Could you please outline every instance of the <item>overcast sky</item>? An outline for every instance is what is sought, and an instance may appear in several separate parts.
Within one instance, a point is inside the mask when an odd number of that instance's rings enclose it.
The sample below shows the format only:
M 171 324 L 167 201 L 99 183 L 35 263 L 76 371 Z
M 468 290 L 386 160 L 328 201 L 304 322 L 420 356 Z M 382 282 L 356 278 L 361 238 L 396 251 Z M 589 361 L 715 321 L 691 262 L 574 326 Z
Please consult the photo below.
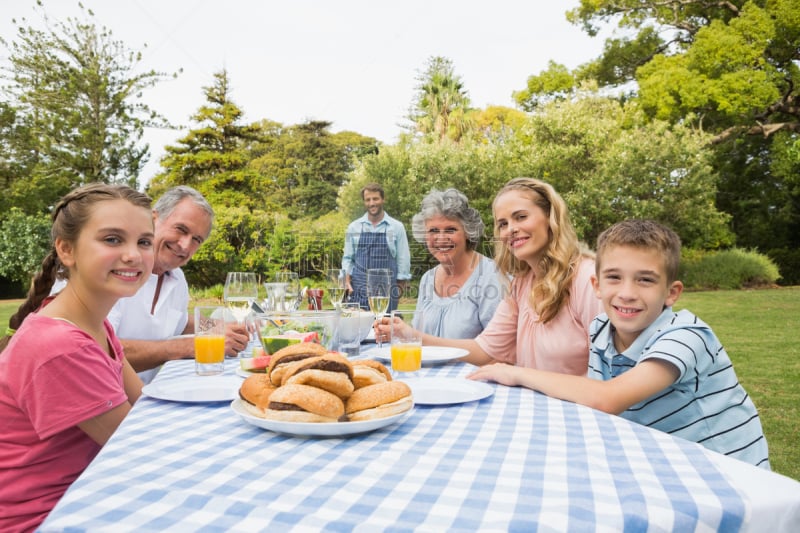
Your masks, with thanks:
M 105 26 L 130 49 L 143 51 L 142 67 L 170 73 L 183 69 L 177 80 L 166 81 L 144 94 L 144 101 L 176 125 L 189 126 L 191 115 L 205 102 L 201 87 L 213 84 L 213 74 L 224 68 L 228 70 L 233 100 L 245 112 L 245 122 L 267 119 L 293 125 L 309 119 L 332 121 L 331 132 L 350 130 L 393 144 L 414 95 L 415 79 L 432 55 L 450 58 L 475 107 L 498 105 L 514 107 L 511 92 L 524 88 L 528 75 L 540 73 L 551 59 L 572 68 L 600 54 L 602 38 L 590 38 L 565 20 L 566 11 L 578 5 L 578 0 L 557 1 L 541 0 L 396 0 L 83 0 L 83 5 L 93 10 L 96 26 Z M 34 0 L 0 0 L 0 34 L 9 41 L 17 38 L 12 18 L 26 17 L 35 28 L 42 28 L 40 18 L 33 10 Z M 172 143 L 186 131 L 147 131 L 145 140 L 151 145 L 151 159 L 141 179 L 145 182 L 157 172 L 164 145 Z M 47 14 L 56 20 L 82 16 L 77 0 L 43 0 Z

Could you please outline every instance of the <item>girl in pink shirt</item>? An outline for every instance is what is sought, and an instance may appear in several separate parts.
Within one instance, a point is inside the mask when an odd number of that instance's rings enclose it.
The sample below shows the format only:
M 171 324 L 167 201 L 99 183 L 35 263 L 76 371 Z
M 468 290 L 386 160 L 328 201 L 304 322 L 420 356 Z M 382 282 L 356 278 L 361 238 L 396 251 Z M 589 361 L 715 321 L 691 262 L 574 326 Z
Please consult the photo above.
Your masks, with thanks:
M 53 211 L 52 246 L 32 284 L 27 299 L 9 321 L 8 334 L 0 343 L 0 417 L 5 428 L 0 435 L 0 532 L 30 531 L 36 528 L 113 433 L 141 393 L 142 382 L 125 359 L 119 342 L 105 317 L 118 298 L 132 296 L 148 278 L 153 266 L 153 222 L 149 196 L 123 185 L 92 184 L 77 189 L 64 196 Z M 68 277 L 67 287 L 49 301 L 45 300 L 55 279 Z

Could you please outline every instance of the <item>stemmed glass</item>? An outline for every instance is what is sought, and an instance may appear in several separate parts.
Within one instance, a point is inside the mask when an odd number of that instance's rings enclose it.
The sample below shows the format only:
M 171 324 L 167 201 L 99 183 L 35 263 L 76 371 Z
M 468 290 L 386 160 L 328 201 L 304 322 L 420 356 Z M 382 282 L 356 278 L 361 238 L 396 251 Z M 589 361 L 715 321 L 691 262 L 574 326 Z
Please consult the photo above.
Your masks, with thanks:
M 251 311 L 251 307 L 258 297 L 258 284 L 255 272 L 229 272 L 226 277 L 223 295 L 224 302 L 229 310 L 236 320 L 238 324 L 245 325 L 252 342 L 252 336 L 253 332 L 246 322 Z M 249 344 L 244 353 L 253 348 Z
M 326 271 L 327 283 L 328 285 L 327 290 L 330 301 L 334 308 L 338 310 L 341 306 L 345 295 L 346 285 L 346 273 L 344 269 L 329 269 Z
M 286 289 L 284 295 L 284 300 L 281 304 L 281 310 L 286 311 L 295 311 L 299 308 L 302 297 L 302 292 L 298 275 L 296 272 L 288 271 L 280 271 L 276 273 L 276 282 L 286 284 Z
M 379 320 L 386 312 L 388 308 L 390 299 L 392 279 L 391 269 L 369 269 L 367 272 L 367 296 L 370 309 L 375 316 L 375 320 Z M 380 338 L 377 338 L 378 346 L 381 347 L 382 343 Z
M 243 323 L 250 312 L 252 303 L 256 301 L 258 297 L 258 284 L 255 272 L 229 272 L 226 277 L 223 296 L 224 302 L 239 324 Z

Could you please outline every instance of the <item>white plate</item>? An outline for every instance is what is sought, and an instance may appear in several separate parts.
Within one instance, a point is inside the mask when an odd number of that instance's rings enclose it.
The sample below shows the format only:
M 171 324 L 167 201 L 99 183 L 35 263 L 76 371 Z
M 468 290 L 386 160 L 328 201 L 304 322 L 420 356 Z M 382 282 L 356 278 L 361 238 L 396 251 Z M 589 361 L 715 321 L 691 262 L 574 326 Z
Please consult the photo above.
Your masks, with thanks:
M 481 400 L 494 394 L 494 387 L 488 383 L 460 378 L 429 378 L 402 379 L 411 389 L 415 405 L 446 405 L 463 403 Z
M 257 417 L 249 413 L 244 407 L 241 400 L 237 398 L 231 402 L 231 409 L 246 422 L 252 425 L 278 433 L 294 436 L 305 437 L 341 437 L 359 434 L 372 431 L 405 421 L 413 412 L 413 408 L 403 413 L 380 419 L 353 422 L 317 423 L 303 423 L 272 420 Z
M 142 393 L 153 398 L 164 400 L 179 402 L 201 403 L 230 401 L 238 396 L 238 391 L 241 385 L 241 379 L 236 376 L 216 375 L 218 376 L 192 376 L 174 379 L 155 380 L 142 388 Z
M 466 356 L 469 352 L 465 349 L 453 347 L 431 346 L 422 346 L 422 364 L 433 364 L 445 362 L 462 357 Z M 386 344 L 380 347 L 375 347 L 361 352 L 362 356 L 375 358 L 385 362 L 391 362 L 390 345 Z

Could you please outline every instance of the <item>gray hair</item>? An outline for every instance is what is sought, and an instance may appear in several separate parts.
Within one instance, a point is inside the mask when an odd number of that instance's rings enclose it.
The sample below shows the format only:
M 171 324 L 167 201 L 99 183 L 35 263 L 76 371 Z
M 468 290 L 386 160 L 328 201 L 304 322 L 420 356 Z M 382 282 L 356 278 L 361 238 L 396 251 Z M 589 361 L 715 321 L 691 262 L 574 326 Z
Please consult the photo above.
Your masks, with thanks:
M 442 216 L 448 219 L 459 221 L 463 226 L 467 239 L 468 249 L 475 249 L 484 233 L 485 225 L 478 211 L 470 207 L 466 196 L 456 189 L 452 188 L 443 191 L 433 190 L 423 198 L 419 212 L 412 217 L 412 234 L 418 242 L 425 243 L 426 232 L 425 223 L 435 216 Z
M 212 224 L 214 219 L 214 212 L 212 207 L 202 194 L 193 188 L 185 185 L 180 185 L 168 189 L 156 202 L 153 207 L 158 216 L 162 220 L 168 218 L 179 203 L 185 199 L 188 199 L 207 213 Z

